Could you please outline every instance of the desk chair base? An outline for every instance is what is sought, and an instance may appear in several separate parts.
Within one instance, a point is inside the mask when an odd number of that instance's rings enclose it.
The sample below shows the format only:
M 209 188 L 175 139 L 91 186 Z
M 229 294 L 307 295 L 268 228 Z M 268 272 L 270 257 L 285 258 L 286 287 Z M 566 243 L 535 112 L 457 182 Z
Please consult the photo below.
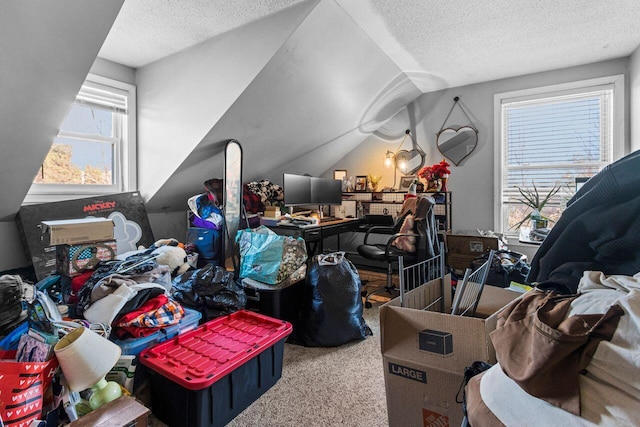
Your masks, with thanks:
M 372 292 L 362 291 L 362 296 L 365 297 L 365 303 L 364 301 L 365 308 L 372 308 L 372 303 L 369 298 L 373 295 L 377 295 L 386 293 L 390 294 L 394 298 L 399 296 L 399 288 L 394 287 L 392 278 L 393 274 L 393 268 L 390 262 L 387 268 L 387 282 L 385 286 L 376 290 Z

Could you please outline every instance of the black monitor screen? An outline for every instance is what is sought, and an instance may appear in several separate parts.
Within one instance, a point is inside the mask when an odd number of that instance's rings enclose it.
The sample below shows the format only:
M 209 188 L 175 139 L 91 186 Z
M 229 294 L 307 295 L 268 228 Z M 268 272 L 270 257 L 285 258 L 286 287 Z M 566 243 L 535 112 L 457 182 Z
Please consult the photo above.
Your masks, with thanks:
M 285 173 L 283 177 L 284 203 L 287 206 L 293 206 L 311 204 L 311 177 L 298 175 L 288 174 Z
M 311 200 L 313 204 L 324 205 L 340 205 L 342 202 L 342 181 L 339 180 L 311 177 Z

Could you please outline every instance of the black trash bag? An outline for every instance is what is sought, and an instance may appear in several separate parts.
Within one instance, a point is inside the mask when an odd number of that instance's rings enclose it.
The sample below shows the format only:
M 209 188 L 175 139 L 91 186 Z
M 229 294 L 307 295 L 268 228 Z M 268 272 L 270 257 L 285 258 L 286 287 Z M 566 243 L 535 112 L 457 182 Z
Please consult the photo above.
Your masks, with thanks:
M 243 288 L 234 277 L 234 273 L 212 264 L 208 264 L 200 269 L 188 271 L 176 277 L 172 283 L 172 294 L 175 299 L 184 306 L 200 311 L 203 315 L 203 320 L 207 321 L 243 309 L 246 305 L 246 295 Z
M 337 252 L 329 254 L 314 256 L 308 269 L 302 303 L 300 319 L 297 330 L 291 341 L 296 344 L 313 347 L 327 347 L 338 346 L 356 340 L 364 339 L 368 335 L 372 335 L 371 329 L 366 325 L 363 316 L 363 305 L 361 295 L 361 281 L 356 267 L 344 257 L 344 252 Z

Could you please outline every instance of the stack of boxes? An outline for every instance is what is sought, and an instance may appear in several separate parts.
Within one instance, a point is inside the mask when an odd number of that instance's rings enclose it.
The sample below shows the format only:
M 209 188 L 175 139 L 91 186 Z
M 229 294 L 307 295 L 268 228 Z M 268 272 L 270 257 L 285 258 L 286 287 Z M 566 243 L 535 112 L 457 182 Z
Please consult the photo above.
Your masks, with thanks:
M 51 246 L 55 246 L 56 255 L 55 259 L 56 271 L 61 277 L 61 282 L 69 284 L 72 278 L 80 275 L 85 271 L 94 269 L 98 262 L 115 259 L 117 252 L 117 243 L 114 237 L 114 221 L 106 218 L 84 218 L 78 219 L 47 221 L 42 221 L 43 239 L 48 239 Z
M 260 220 L 262 225 L 267 225 L 265 226 L 273 225 L 277 225 L 282 215 L 279 206 L 266 206 L 264 213 Z
M 275 218 L 279 218 L 281 215 L 280 207 L 278 206 L 266 206 L 264 214 L 265 217 Z

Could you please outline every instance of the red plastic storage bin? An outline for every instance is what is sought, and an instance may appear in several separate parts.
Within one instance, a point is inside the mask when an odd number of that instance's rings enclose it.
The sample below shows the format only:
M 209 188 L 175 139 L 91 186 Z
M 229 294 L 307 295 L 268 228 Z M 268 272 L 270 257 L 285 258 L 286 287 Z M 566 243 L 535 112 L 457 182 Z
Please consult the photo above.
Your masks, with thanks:
M 149 368 L 151 385 L 151 402 L 154 415 L 162 421 L 172 426 L 186 426 L 211 427 L 224 426 L 276 383 L 281 376 L 284 342 L 293 329 L 290 323 L 246 310 L 241 310 L 226 316 L 214 319 L 189 332 L 145 350 L 140 355 L 140 362 Z

